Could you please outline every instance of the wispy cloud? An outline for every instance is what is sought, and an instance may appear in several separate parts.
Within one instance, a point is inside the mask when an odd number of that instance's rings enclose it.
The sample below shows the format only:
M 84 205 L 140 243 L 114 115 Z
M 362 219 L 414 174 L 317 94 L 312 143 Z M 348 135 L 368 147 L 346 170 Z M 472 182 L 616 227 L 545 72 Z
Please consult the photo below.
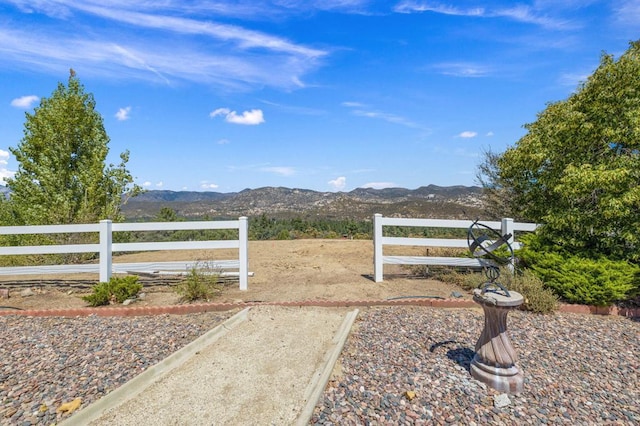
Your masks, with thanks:
M 617 20 L 625 25 L 638 27 L 640 24 L 640 0 L 623 0 L 615 3 L 614 8 L 615 17 Z
M 131 108 L 132 107 L 128 106 L 127 107 L 121 108 L 116 112 L 115 116 L 117 120 L 122 121 L 128 120 L 130 117 Z
M 340 105 L 350 108 L 352 114 L 360 117 L 364 117 L 382 120 L 391 123 L 413 128 L 423 128 L 420 125 L 404 117 L 398 115 L 375 110 L 369 109 L 366 105 L 356 102 L 344 102 Z
M 324 110 L 302 106 L 288 105 L 265 100 L 262 100 L 261 102 L 272 107 L 277 110 L 300 115 L 315 116 L 320 116 L 328 113 Z
M 11 106 L 18 108 L 24 109 L 28 109 L 32 107 L 35 103 L 39 101 L 40 97 L 33 95 L 29 95 L 27 96 L 23 96 L 12 100 L 11 102 Z
M 346 101 L 341 103 L 342 106 L 353 108 L 364 108 L 365 106 L 365 105 L 359 102 L 350 101 Z
M 558 78 L 558 82 L 560 85 L 575 88 L 582 82 L 586 82 L 592 71 L 591 72 L 583 73 L 575 72 L 577 73 L 565 73 L 561 74 Z
M 111 79 L 136 78 L 165 84 L 186 81 L 215 85 L 236 90 L 252 86 L 291 88 L 304 86 L 303 77 L 320 66 L 328 51 L 304 45 L 279 36 L 241 26 L 215 22 L 216 15 L 240 13 L 239 8 L 221 6 L 217 14 L 213 3 L 153 2 L 140 2 L 112 1 L 107 8 L 100 2 L 93 0 L 76 1 L 62 0 L 51 2 L 13 0 L 27 18 L 37 14 L 44 14 L 55 19 L 69 21 L 65 31 L 57 31 L 46 25 L 27 31 L 22 26 L 7 24 L 0 31 L 0 51 L 5 65 L 39 71 L 43 70 L 61 72 L 67 69 L 70 63 L 81 64 L 76 67 L 79 73 L 103 76 Z M 74 29 L 92 26 L 91 33 Z M 158 39 L 169 40 L 158 49 Z
M 278 175 L 287 177 L 296 174 L 296 172 L 295 168 L 286 166 L 274 166 L 272 167 L 263 167 L 260 169 L 261 171 L 276 174 Z
M 342 176 L 341 176 L 329 181 L 328 184 L 334 189 L 340 191 L 338 190 L 343 190 L 346 186 L 346 177 Z
M 227 108 L 218 108 L 210 113 L 210 117 L 223 116 L 225 117 L 225 121 L 235 124 L 248 125 L 256 125 L 261 124 L 265 122 L 262 110 L 257 109 L 253 109 L 249 111 L 244 111 L 240 116 L 236 111 L 232 111 Z
M 486 77 L 490 75 L 492 71 L 491 67 L 484 65 L 475 63 L 463 62 L 458 62 L 454 63 L 443 63 L 432 65 L 430 68 L 441 74 L 450 76 L 471 78 Z
M 395 12 L 402 13 L 417 13 L 428 12 L 456 16 L 486 18 L 503 18 L 515 21 L 539 26 L 547 29 L 558 30 L 566 30 L 575 29 L 580 26 L 572 20 L 553 17 L 548 15 L 543 11 L 531 6 L 518 4 L 510 7 L 496 8 L 475 7 L 467 8 L 457 6 L 453 6 L 431 1 L 407 0 L 399 3 L 394 9 Z

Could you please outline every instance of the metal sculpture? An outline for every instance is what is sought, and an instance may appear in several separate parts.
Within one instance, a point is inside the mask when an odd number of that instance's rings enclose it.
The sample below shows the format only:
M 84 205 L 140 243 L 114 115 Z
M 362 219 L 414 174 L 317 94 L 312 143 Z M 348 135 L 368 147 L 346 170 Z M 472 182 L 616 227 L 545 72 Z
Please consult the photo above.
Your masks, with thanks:
M 523 390 L 523 375 L 516 365 L 517 357 L 507 334 L 507 315 L 510 310 L 515 309 L 523 303 L 524 299 L 521 294 L 514 291 L 508 291 L 498 280 L 500 276 L 500 266 L 513 264 L 513 250 L 510 241 L 512 234 L 502 235 L 495 230 L 475 220 L 468 230 L 468 243 L 471 254 L 477 258 L 488 258 L 489 262 L 484 267 L 484 272 L 487 280 L 474 290 L 473 295 L 474 301 L 482 306 L 485 315 L 484 328 L 475 346 L 476 352 L 471 364 L 470 370 L 473 377 L 499 391 L 510 393 L 517 393 Z M 506 254 L 500 255 L 504 246 Z

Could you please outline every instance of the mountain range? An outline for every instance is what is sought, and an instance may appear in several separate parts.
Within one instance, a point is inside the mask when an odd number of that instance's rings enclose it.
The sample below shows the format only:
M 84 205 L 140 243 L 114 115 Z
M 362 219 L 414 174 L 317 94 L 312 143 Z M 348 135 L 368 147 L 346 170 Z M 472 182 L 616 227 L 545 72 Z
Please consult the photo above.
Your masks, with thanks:
M 367 188 L 358 188 L 348 192 L 320 192 L 311 190 L 280 187 L 265 187 L 229 193 L 155 190 L 147 191 L 127 201 L 121 209 L 128 220 L 149 220 L 157 216 L 161 209 L 165 207 L 174 210 L 178 216 L 188 219 L 254 217 L 262 215 L 279 218 L 302 217 L 309 219 L 351 219 L 358 220 L 369 219 L 376 213 L 396 217 L 424 217 L 458 219 L 465 219 L 482 215 L 482 188 L 477 186 L 444 186 L 428 185 L 416 189 L 394 188 L 377 189 Z

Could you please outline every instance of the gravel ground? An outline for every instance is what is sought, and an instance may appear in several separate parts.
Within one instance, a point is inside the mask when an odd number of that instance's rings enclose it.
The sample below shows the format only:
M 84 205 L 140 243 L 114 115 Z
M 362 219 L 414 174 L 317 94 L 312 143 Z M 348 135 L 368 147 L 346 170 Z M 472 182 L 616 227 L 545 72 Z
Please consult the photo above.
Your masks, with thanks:
M 361 312 L 340 358 L 341 369 L 331 381 L 314 412 L 312 423 L 326 425 L 385 425 L 442 424 L 483 425 L 561 424 L 576 425 L 589 424 L 640 425 L 640 323 L 628 319 L 569 314 L 542 316 L 520 312 L 509 313 L 508 333 L 519 358 L 519 365 L 525 376 L 525 391 L 518 395 L 509 395 L 509 405 L 499 409 L 501 395 L 470 377 L 469 369 L 483 321 L 483 311 L 418 308 L 381 308 Z M 416 393 L 410 401 L 407 391 Z
M 165 315 L 142 317 L 99 317 L 95 316 L 71 318 L 51 317 L 0 316 L 0 328 L 2 336 L 0 343 L 0 425 L 51 425 L 68 417 L 67 413 L 55 413 L 61 404 L 80 398 L 84 407 L 118 387 L 195 339 L 236 312 L 226 312 L 175 316 Z
M 566 314 L 542 316 L 518 312 L 509 313 L 509 334 L 525 376 L 525 389 L 522 394 L 509 396 L 509 405 L 498 409 L 499 394 L 472 378 L 469 369 L 475 343 L 481 331 L 484 316 L 480 310 L 449 310 L 425 308 L 397 307 L 362 310 L 341 356 L 339 367 L 315 410 L 312 423 L 329 425 L 402 424 L 629 424 L 640 425 L 640 376 L 640 322 L 621 318 Z M 230 312 L 187 315 L 122 318 L 88 317 L 80 318 L 0 316 L 0 425 L 54 424 L 68 415 L 55 413 L 60 404 L 81 397 L 83 407 L 109 392 L 202 334 L 234 313 Z M 407 391 L 416 392 L 410 401 Z

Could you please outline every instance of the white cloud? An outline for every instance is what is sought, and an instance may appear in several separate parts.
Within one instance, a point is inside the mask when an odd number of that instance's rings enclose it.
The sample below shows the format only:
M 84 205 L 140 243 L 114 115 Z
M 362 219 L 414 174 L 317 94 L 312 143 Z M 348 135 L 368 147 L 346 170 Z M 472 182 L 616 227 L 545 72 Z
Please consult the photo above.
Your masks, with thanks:
M 228 108 L 219 108 L 208 114 L 213 118 L 220 115 L 225 117 L 225 121 L 235 124 L 250 125 L 257 125 L 265 122 L 262 110 L 258 109 L 253 109 L 249 111 L 244 111 L 242 115 L 238 115 L 236 111 L 232 111 Z
M 336 190 L 341 190 L 345 188 L 346 186 L 346 177 L 342 176 L 330 181 L 327 183 L 331 186 Z
M 120 121 L 124 121 L 129 119 L 130 117 L 131 106 L 128 106 L 124 108 L 120 108 L 115 115 L 116 119 Z
M 589 71 L 586 71 L 582 73 L 578 72 L 574 73 L 563 73 L 558 77 L 558 81 L 561 85 L 573 88 L 578 88 L 579 84 L 587 81 L 589 76 L 592 74 L 593 70 Z
M 228 139 L 224 138 L 220 139 L 219 139 L 216 143 L 220 145 L 223 145 L 228 144 L 231 142 Z
M 149 187 L 153 184 L 149 181 L 145 181 L 146 182 L 142 183 L 142 186 L 145 187 Z
M 11 102 L 11 106 L 18 108 L 27 109 L 31 108 L 34 103 L 38 102 L 40 98 L 38 96 L 34 95 L 29 95 L 13 99 Z
M 365 188 L 380 189 L 397 187 L 398 186 L 394 183 L 390 182 L 370 182 L 361 186 L 361 188 Z
M 8 160 L 10 157 L 10 152 L 0 149 L 0 182 L 6 185 L 6 178 L 10 178 L 14 176 L 15 172 L 8 170 L 6 166 L 8 165 Z
M 291 176 L 295 174 L 296 172 L 295 168 L 291 167 L 281 166 L 278 166 L 274 167 L 264 167 L 260 169 L 262 171 L 276 174 L 282 176 Z
M 490 67 L 480 64 L 465 62 L 457 62 L 455 63 L 443 63 L 434 65 L 431 67 L 441 74 L 455 77 L 474 78 L 485 77 L 489 75 L 492 71 Z
M 492 131 L 488 131 L 490 132 L 487 132 L 486 136 L 489 137 L 490 137 L 494 136 L 494 132 Z
M 154 185 L 158 188 L 160 188 L 164 186 L 164 185 L 163 181 L 159 181 L 161 182 L 158 182 Z
M 211 190 L 216 189 L 220 186 L 216 184 L 206 181 L 201 181 L 200 184 L 200 188 L 206 190 Z
M 614 7 L 615 15 L 618 20 L 624 24 L 636 26 L 640 25 L 640 0 L 624 0 L 622 1 L 618 1 Z
M 465 138 L 473 138 L 477 136 L 477 132 L 473 131 L 462 131 L 458 136 L 458 137 Z
M 359 102 L 350 101 L 346 101 L 341 103 L 342 106 L 354 108 L 360 108 L 365 107 L 365 105 Z
M 52 6 L 43 1 L 27 2 L 18 0 L 24 14 L 44 13 L 63 23 L 59 29 L 45 25 L 29 30 L 9 24 L 0 28 L 0 52 L 7 67 L 24 68 L 39 72 L 61 72 L 68 69 L 70 63 L 82 64 L 81 75 L 106 77 L 112 79 L 138 79 L 172 85 L 176 82 L 187 81 L 235 90 L 266 86 L 287 89 L 304 87 L 303 77 L 318 68 L 329 51 L 299 44 L 280 35 L 216 21 L 216 17 L 230 13 L 235 19 L 242 15 L 242 6 L 223 5 L 221 1 L 211 5 L 176 2 L 139 2 L 113 1 L 106 4 L 94 0 L 77 2 L 61 1 Z M 92 27 L 91 32 L 67 31 L 63 19 L 73 19 L 77 28 L 89 26 L 96 18 L 108 24 Z M 157 48 L 157 39 L 173 40 L 163 44 L 162 49 Z
M 512 7 L 500 8 L 486 8 L 482 7 L 466 8 L 458 7 L 435 3 L 431 1 L 409 0 L 405 0 L 395 6 L 394 11 L 400 13 L 429 12 L 453 16 L 473 17 L 482 18 L 504 18 L 515 21 L 539 26 L 544 28 L 556 30 L 566 30 L 579 28 L 575 20 L 567 19 L 557 19 L 549 16 L 547 12 L 538 8 L 525 5 L 516 5 Z
M 353 115 L 386 121 L 390 123 L 402 125 L 407 127 L 416 128 L 421 128 L 421 126 L 403 117 L 394 114 L 377 111 L 366 110 L 362 109 L 366 105 L 356 102 L 343 102 L 342 106 L 350 108 Z

